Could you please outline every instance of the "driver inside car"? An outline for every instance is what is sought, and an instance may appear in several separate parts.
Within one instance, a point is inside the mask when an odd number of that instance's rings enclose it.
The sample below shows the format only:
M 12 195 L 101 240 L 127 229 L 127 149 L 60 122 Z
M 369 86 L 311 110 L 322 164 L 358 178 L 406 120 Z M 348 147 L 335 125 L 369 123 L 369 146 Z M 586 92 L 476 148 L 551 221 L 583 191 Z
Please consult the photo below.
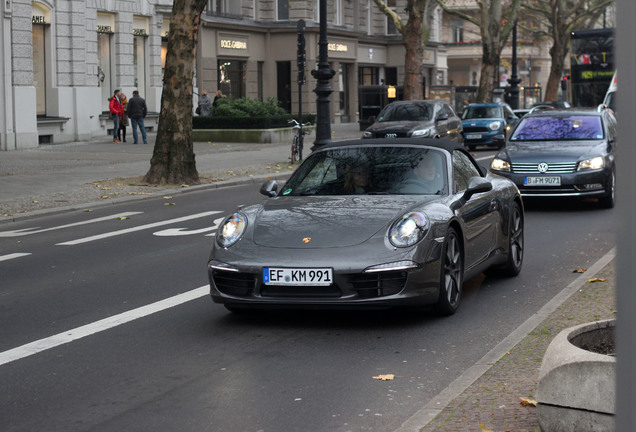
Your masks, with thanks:
M 398 184 L 396 188 L 398 193 L 413 194 L 437 194 L 442 192 L 444 188 L 444 181 L 441 164 L 441 160 L 435 155 L 429 153 L 423 155 L 415 161 L 410 172 L 407 173 L 403 181 Z

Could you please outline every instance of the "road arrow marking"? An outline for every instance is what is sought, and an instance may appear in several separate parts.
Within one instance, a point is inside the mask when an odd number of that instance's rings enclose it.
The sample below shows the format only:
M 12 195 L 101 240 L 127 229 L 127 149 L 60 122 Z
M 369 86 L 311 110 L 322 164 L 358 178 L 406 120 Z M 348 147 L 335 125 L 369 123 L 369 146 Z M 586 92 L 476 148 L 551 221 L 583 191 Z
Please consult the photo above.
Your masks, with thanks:
M 219 223 L 224 219 L 223 217 L 215 220 L 213 226 L 200 229 L 196 230 L 187 230 L 187 228 L 172 228 L 160 231 L 154 232 L 153 235 L 158 236 L 182 236 L 199 234 L 204 233 L 210 231 L 215 231 L 218 227 Z
M 116 219 L 122 217 L 128 217 L 134 215 L 144 213 L 142 212 L 127 212 L 113 215 L 84 221 L 48 228 L 42 229 L 38 229 L 39 227 L 28 228 L 10 231 L 6 231 L 0 232 L 0 237 L 15 237 L 39 233 L 56 230 L 72 227 L 84 225 L 109 220 Z
M 80 244 L 120 235 L 152 228 L 199 218 L 221 213 L 221 211 L 209 211 L 182 217 L 154 223 L 139 226 L 130 228 L 97 235 L 61 243 L 56 244 L 58 245 L 67 246 Z

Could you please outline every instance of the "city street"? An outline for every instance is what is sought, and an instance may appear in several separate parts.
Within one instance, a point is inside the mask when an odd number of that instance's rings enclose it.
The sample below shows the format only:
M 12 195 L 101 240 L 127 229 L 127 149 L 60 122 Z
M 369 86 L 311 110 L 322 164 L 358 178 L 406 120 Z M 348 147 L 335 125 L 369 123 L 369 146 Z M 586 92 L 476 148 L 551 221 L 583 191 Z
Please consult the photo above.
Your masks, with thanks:
M 253 184 L 122 203 L 88 212 L 76 211 L 0 225 L 0 379 L 2 383 L 0 431 L 111 431 L 115 430 L 262 431 L 394 431 L 576 278 L 575 269 L 588 267 L 614 247 L 614 210 L 600 210 L 594 202 L 526 202 L 526 251 L 523 272 L 514 279 L 494 279 L 480 275 L 466 283 L 462 306 L 455 316 L 445 317 L 392 311 L 274 312 L 244 316 L 234 315 L 209 300 L 206 262 L 218 219 L 239 205 L 263 199 Z M 393 381 L 373 379 L 383 374 L 395 374 Z

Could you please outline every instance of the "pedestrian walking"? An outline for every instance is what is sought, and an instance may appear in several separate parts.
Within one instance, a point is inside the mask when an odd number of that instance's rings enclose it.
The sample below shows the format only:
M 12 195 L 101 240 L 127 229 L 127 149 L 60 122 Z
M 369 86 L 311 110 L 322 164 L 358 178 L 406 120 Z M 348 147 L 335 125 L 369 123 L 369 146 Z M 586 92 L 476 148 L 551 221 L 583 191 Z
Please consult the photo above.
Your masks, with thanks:
M 138 124 L 142 135 L 143 143 L 147 145 L 147 136 L 145 128 L 144 119 L 147 113 L 147 106 L 145 100 L 140 96 L 138 91 L 136 89 L 133 93 L 133 97 L 128 101 L 127 114 L 131 123 L 134 141 L 133 144 L 138 144 L 138 137 L 137 128 Z
M 113 96 L 110 101 L 109 106 L 110 113 L 113 120 L 113 142 L 117 143 L 121 142 L 118 138 L 118 134 L 120 122 L 124 115 L 124 110 L 120 98 L 120 90 L 116 89 Z

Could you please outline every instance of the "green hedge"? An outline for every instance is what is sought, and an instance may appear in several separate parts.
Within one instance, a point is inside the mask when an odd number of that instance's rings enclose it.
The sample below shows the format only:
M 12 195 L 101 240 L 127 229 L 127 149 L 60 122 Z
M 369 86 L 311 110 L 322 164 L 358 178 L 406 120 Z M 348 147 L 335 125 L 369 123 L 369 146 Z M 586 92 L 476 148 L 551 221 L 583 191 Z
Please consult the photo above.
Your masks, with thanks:
M 279 106 L 277 100 L 270 98 L 265 102 L 244 98 L 231 100 L 225 98 L 218 101 L 216 106 L 210 116 L 193 116 L 193 129 L 264 129 L 289 127 L 289 121 L 293 116 Z M 311 114 L 307 114 L 303 116 L 303 123 L 309 122 L 313 124 L 315 121 L 315 115 Z

